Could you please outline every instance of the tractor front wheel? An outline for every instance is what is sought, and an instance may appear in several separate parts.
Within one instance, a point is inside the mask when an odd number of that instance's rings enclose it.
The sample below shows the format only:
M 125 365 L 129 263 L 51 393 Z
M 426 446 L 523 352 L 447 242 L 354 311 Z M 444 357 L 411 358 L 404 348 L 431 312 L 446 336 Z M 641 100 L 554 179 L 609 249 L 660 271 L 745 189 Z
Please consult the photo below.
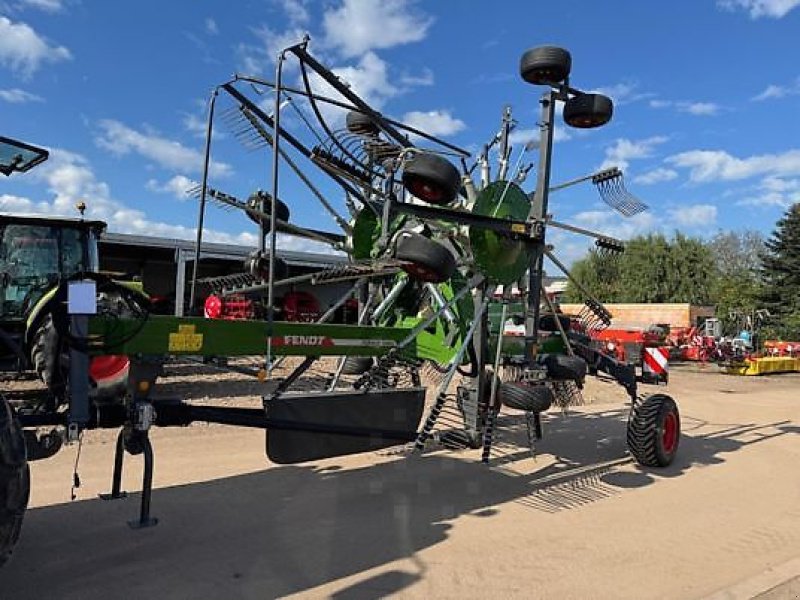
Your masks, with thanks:
M 20 534 L 24 514 L 28 504 L 30 488 L 30 477 L 23 432 L 12 408 L 4 397 L 0 396 L 0 567 L 9 559 Z
M 642 466 L 663 467 L 670 465 L 673 461 L 678 449 L 680 438 L 680 417 L 677 405 L 671 397 L 664 394 L 654 394 L 634 405 L 628 422 L 627 433 L 627 444 L 632 455 Z
M 66 344 L 61 339 L 55 327 L 52 314 L 47 314 L 42 320 L 33 337 L 31 361 L 36 372 L 42 381 L 56 397 L 64 395 L 69 375 L 69 351 Z M 123 355 L 92 356 L 89 367 L 90 385 L 90 395 L 96 399 L 111 399 L 123 396 L 126 392 L 129 370 L 129 359 Z

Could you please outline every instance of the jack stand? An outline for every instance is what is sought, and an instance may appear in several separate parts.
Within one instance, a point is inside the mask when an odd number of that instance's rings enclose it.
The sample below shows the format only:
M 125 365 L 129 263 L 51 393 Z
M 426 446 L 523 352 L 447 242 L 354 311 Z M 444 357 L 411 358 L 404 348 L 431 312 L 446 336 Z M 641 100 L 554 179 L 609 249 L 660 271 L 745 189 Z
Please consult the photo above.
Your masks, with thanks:
M 151 443 L 147 431 L 141 433 L 143 440 L 144 466 L 142 495 L 141 499 L 140 516 L 138 520 L 132 520 L 127 523 L 133 529 L 140 529 L 154 526 L 158 523 L 158 519 L 150 517 L 150 507 L 152 491 L 153 467 L 153 452 Z
M 124 452 L 124 429 L 119 432 L 116 445 L 114 461 L 114 465 L 112 479 L 112 488 L 111 493 L 107 494 L 102 493 L 97 496 L 103 500 L 107 501 L 127 498 L 127 492 L 121 490 L 121 482 Z
M 150 516 L 150 509 L 152 493 L 153 469 L 153 450 L 147 431 L 127 431 L 123 428 L 118 436 L 115 454 L 114 468 L 112 480 L 112 489 L 110 494 L 99 494 L 100 498 L 104 500 L 113 500 L 125 498 L 129 495 L 120 489 L 123 466 L 124 453 L 126 449 L 126 441 L 131 441 L 130 438 L 137 437 L 136 443 L 142 447 L 140 451 L 144 456 L 144 463 L 142 492 L 139 519 L 128 521 L 128 525 L 133 529 L 140 529 L 155 526 L 159 520 Z

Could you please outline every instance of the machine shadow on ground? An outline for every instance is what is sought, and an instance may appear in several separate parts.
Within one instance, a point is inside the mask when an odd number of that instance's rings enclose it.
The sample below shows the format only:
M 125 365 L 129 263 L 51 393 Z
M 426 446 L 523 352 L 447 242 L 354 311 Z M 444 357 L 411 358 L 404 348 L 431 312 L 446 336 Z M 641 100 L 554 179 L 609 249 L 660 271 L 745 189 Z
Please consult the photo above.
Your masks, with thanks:
M 275 467 L 256 473 L 153 491 L 153 513 L 162 520 L 157 527 L 133 532 L 124 523 L 138 512 L 138 493 L 116 502 L 90 500 L 29 510 L 15 559 L 0 573 L 3 597 L 19 599 L 51 597 L 88 599 L 112 597 L 205 598 L 264 598 L 298 593 L 402 559 L 411 560 L 410 571 L 392 569 L 347 589 L 338 597 L 381 596 L 404 589 L 423 577 L 428 567 L 416 553 L 446 540 L 456 518 L 491 519 L 510 501 L 529 508 L 530 527 L 556 513 L 682 474 L 694 466 L 722 464 L 727 454 L 775 437 L 800 433 L 800 428 L 789 423 L 713 425 L 685 417 L 681 453 L 671 467 L 657 471 L 629 466 L 624 447 L 626 409 L 548 417 L 543 440 L 537 445 L 543 467 L 528 459 L 527 449 L 494 458 L 494 469 L 478 463 L 478 451 L 462 451 L 463 456 L 436 452 L 359 468 L 345 468 L 336 464 Z M 522 417 L 508 414 L 501 419 L 507 446 L 525 431 Z

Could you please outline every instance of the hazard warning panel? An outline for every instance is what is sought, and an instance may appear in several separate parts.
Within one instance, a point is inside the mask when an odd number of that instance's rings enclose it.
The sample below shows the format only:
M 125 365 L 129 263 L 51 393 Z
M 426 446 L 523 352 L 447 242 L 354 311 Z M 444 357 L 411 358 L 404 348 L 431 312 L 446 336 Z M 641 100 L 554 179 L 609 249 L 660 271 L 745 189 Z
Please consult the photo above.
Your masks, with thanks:
M 668 379 L 668 368 L 669 348 L 665 347 L 645 347 L 643 352 L 642 373 L 642 378 L 644 382 L 661 383 L 667 383 Z

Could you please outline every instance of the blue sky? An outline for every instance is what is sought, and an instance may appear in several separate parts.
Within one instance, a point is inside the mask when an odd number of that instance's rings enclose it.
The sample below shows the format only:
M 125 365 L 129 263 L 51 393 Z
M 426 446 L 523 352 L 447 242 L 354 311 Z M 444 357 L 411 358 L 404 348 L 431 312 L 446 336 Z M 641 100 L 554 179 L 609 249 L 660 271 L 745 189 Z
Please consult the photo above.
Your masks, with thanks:
M 768 234 L 786 207 L 800 199 L 800 0 L 677 0 L 671 3 L 574 0 L 568 3 L 531 1 L 465 2 L 252 0 L 247 2 L 173 1 L 102 2 L 97 0 L 0 0 L 0 134 L 49 147 L 52 159 L 28 175 L 0 179 L 0 210 L 74 215 L 74 202 L 84 199 L 92 216 L 107 220 L 112 231 L 192 238 L 196 219 L 196 201 L 182 194 L 188 181 L 200 178 L 206 105 L 211 89 L 237 72 L 273 79 L 276 51 L 310 33 L 312 53 L 334 69 L 379 110 L 392 117 L 415 124 L 468 149 L 477 149 L 497 132 L 502 106 L 511 104 L 518 124 L 514 139 L 519 149 L 536 125 L 540 90 L 520 80 L 518 73 L 519 58 L 526 48 L 549 43 L 569 48 L 573 57 L 572 84 L 584 90 L 601 90 L 615 98 L 615 116 L 608 126 L 587 132 L 559 126 L 554 158 L 554 184 L 613 164 L 624 169 L 628 189 L 650 205 L 650 211 L 627 220 L 607 209 L 590 183 L 553 195 L 551 209 L 556 218 L 623 237 L 658 230 L 708 236 L 721 229 L 758 229 Z M 222 125 L 214 147 L 213 185 L 243 198 L 256 188 L 271 189 L 268 151 L 246 151 Z M 283 176 L 281 195 L 292 207 L 292 221 L 302 225 L 337 230 L 316 201 L 292 176 Z M 211 209 L 206 223 L 209 240 L 254 243 L 254 227 L 243 215 Z M 568 261 L 582 254 L 586 243 L 555 232 L 550 238 Z M 309 171 L 335 205 L 343 209 L 343 196 L 309 165 Z M 287 112 L 287 126 L 303 129 L 297 116 Z M 297 82 L 297 68 L 287 63 L 287 81 Z M 271 98 L 251 93 L 268 106 Z

